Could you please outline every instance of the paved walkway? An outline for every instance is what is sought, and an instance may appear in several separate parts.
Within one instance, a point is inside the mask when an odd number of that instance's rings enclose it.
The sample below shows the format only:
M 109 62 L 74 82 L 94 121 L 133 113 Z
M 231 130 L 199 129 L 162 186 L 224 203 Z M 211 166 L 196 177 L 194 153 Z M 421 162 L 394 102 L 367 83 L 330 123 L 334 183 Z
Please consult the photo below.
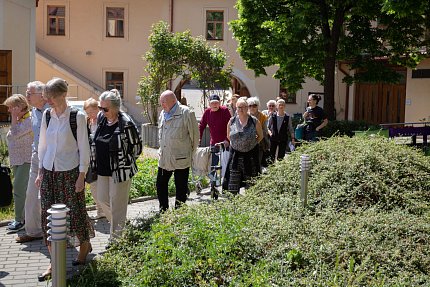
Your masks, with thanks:
M 6 227 L 0 227 L 0 287 L 21 286 L 52 286 L 51 282 L 38 282 L 37 275 L 45 270 L 49 263 L 49 255 L 46 247 L 41 240 L 21 244 L 15 243 L 16 233 L 9 235 Z M 91 241 L 93 248 L 93 252 L 89 255 L 88 260 L 101 255 L 105 250 L 104 246 L 106 245 L 109 235 L 109 223 L 104 219 L 94 221 L 96 236 Z M 146 217 L 151 216 L 158 211 L 158 199 L 151 199 L 143 201 L 129 204 L 127 218 L 131 219 L 142 216 Z M 67 248 L 66 255 L 67 276 L 69 277 L 78 272 L 80 267 L 75 267 L 71 265 L 71 261 L 77 256 L 78 252 L 77 248 Z M 210 193 L 208 189 L 204 189 L 201 195 L 191 194 L 187 204 L 193 204 L 210 201 Z M 170 198 L 170 206 L 174 206 L 174 198 Z M 95 211 L 87 211 L 90 216 L 95 214 Z M 17 234 L 23 234 L 23 230 Z

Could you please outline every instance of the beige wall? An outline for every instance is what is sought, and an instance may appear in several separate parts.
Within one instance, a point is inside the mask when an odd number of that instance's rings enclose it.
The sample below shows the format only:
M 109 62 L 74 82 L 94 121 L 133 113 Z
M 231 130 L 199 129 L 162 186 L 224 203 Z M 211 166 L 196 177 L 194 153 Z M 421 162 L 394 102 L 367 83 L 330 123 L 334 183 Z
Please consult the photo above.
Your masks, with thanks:
M 35 78 L 35 32 L 34 28 L 35 18 L 35 1 L 25 0 L 0 0 L 0 50 L 12 50 L 12 85 L 18 86 L 18 89 L 14 89 L 13 93 L 25 93 L 27 83 Z
M 405 117 L 405 122 L 416 122 L 421 121 L 425 118 L 425 121 L 430 121 L 430 79 L 412 79 L 412 70 L 408 69 L 407 73 L 406 94 Z M 418 65 L 417 69 L 430 69 L 430 59 L 426 59 Z

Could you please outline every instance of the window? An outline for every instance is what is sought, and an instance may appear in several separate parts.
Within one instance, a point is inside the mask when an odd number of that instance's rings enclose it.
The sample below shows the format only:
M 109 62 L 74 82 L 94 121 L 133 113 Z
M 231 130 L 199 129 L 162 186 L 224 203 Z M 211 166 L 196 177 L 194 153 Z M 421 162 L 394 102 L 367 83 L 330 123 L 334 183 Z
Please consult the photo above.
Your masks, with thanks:
M 122 72 L 106 72 L 106 88 L 107 90 L 116 89 L 120 92 L 121 98 L 123 98 L 124 84 L 124 73 Z
M 106 7 L 106 37 L 113 37 L 124 38 L 124 8 L 114 7 Z
M 296 104 L 296 93 L 291 93 L 285 88 L 281 87 L 280 89 L 279 98 L 284 99 L 287 105 L 288 104 Z
M 224 15 L 224 11 L 206 11 L 206 39 L 209 40 L 223 40 Z
M 48 15 L 48 35 L 65 35 L 65 6 L 49 6 L 47 7 Z

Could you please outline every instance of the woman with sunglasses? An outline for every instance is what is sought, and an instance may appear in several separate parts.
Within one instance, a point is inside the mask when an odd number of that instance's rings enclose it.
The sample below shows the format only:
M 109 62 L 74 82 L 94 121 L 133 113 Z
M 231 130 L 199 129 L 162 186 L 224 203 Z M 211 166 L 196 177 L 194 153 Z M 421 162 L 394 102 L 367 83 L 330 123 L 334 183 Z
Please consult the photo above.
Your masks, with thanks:
M 110 223 L 110 237 L 106 249 L 110 247 L 112 241 L 120 236 L 125 225 L 131 180 L 137 171 L 136 161 L 142 151 L 142 144 L 137 127 L 129 115 L 121 110 L 121 97 L 118 90 L 114 89 L 102 93 L 99 98 L 100 102 L 100 112 L 97 117 L 98 126 L 94 136 L 95 142 L 95 163 L 91 164 L 96 167 L 97 173 L 97 198 L 101 206 L 106 217 Z
M 258 98 L 256 97 L 251 97 L 246 100 L 248 101 L 247 102 L 249 107 L 249 114 L 255 117 L 261 124 L 263 132 L 263 139 L 259 144 L 259 153 L 260 165 L 266 167 L 268 166 L 268 163 L 266 159 L 262 157 L 266 156 L 266 157 L 270 156 L 270 144 L 268 132 L 268 122 L 267 124 L 268 117 L 262 113 L 259 109 L 260 102 Z
M 303 115 L 306 122 L 306 126 L 304 136 L 304 140 L 314 142 L 318 140 L 319 134 L 321 129 L 325 127 L 328 123 L 328 118 L 325 112 L 322 108 L 318 106 L 319 101 L 321 100 L 321 96 L 316 94 L 310 94 L 308 97 L 308 106 L 306 110 Z

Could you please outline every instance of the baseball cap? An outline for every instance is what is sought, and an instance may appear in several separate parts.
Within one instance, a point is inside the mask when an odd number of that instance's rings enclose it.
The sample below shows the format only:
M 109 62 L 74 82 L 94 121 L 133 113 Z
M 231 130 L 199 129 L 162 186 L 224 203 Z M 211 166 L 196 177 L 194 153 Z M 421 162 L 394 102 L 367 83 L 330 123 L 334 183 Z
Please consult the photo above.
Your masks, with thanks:
M 211 102 L 214 101 L 218 101 L 219 102 L 220 101 L 220 97 L 217 95 L 212 95 L 209 97 L 209 101 Z

